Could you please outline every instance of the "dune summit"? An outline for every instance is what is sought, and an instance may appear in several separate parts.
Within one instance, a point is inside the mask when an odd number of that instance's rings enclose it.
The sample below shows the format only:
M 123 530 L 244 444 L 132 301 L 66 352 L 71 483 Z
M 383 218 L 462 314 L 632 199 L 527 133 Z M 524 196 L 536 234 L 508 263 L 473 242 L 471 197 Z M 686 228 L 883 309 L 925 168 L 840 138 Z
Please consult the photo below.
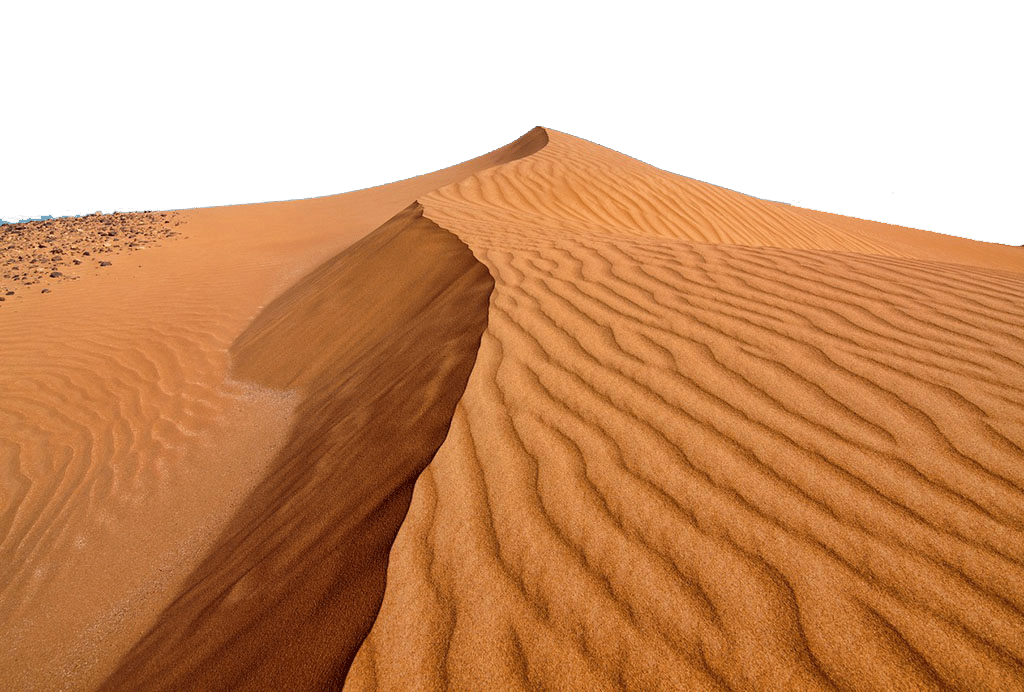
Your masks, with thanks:
M 662 171 L 565 133 L 537 128 L 502 149 L 449 169 L 377 188 L 312 200 L 185 211 L 91 223 L 142 239 L 151 225 L 161 240 L 137 253 L 110 246 L 111 265 L 0 306 L 0 687 L 31 690 L 538 689 L 1024 689 L 1024 250 L 821 213 L 758 199 Z M 72 227 L 47 243 L 79 243 Z

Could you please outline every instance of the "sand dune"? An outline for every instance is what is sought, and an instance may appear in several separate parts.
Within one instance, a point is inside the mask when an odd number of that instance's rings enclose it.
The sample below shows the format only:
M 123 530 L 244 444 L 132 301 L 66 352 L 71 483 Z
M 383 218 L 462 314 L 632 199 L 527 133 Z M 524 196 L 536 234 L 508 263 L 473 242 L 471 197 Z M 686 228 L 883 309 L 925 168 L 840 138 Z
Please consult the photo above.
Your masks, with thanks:
M 1024 689 L 1024 251 L 799 209 L 676 176 L 585 141 L 539 127 L 511 145 L 466 164 L 392 185 L 318 200 L 181 212 L 183 237 L 148 251 L 142 272 L 120 265 L 0 311 L 0 442 L 3 446 L 0 636 L 12 644 L 0 658 L 0 683 L 24 689 L 401 689 Z

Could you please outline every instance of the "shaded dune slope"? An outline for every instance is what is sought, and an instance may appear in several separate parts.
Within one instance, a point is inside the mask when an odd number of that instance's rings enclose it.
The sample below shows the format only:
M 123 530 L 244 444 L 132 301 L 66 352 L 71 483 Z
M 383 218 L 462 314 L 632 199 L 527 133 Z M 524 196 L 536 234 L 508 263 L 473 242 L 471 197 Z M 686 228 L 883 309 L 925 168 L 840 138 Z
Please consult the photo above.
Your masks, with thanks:
M 480 352 L 445 442 L 416 485 L 411 507 L 392 550 L 382 608 L 345 681 L 355 689 L 530 689 L 1018 689 L 1024 687 L 1024 334 L 1024 274 L 1017 249 L 976 243 L 963 265 L 948 249 L 960 245 L 922 232 L 891 239 L 870 224 L 847 219 L 832 224 L 818 215 L 681 179 L 553 131 L 550 145 L 535 155 L 470 177 L 421 198 L 426 216 L 460 237 L 489 269 L 495 284 Z
M 105 689 L 308 689 L 339 684 L 357 647 L 369 629 L 382 597 L 388 550 L 406 510 L 415 479 L 444 439 L 453 411 L 472 366 L 486 319 L 491 280 L 486 270 L 455 237 L 435 227 L 413 206 L 290 289 L 261 315 L 235 344 L 236 373 L 275 387 L 298 388 L 303 394 L 294 429 L 266 478 L 244 504 L 214 549 L 155 627 L 130 654 L 106 684 Z

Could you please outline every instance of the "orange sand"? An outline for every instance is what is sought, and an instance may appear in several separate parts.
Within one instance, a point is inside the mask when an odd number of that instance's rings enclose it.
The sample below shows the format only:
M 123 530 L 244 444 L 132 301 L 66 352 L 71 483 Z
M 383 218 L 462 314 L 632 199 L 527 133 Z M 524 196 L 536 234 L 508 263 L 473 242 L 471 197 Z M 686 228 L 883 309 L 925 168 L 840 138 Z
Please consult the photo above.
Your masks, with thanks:
M 0 309 L 0 641 L 0 685 L 14 689 L 395 689 L 831 689 L 1024 689 L 1024 250 L 850 219 L 761 200 L 667 173 L 568 135 L 537 129 L 510 146 L 460 166 L 392 185 L 323 199 L 180 212 L 182 237 Z

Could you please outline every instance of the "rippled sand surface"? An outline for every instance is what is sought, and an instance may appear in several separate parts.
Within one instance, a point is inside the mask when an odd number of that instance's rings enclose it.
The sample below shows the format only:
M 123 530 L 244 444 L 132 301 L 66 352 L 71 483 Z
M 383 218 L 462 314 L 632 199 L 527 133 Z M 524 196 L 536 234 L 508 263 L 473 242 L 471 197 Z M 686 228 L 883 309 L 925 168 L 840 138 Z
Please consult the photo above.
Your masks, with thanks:
M 175 238 L 0 309 L 0 632 L 0 683 L 15 689 L 640 689 L 1024 689 L 1024 250 L 830 215 L 758 199 L 665 172 L 567 134 L 537 128 L 507 147 L 450 169 L 384 187 L 315 200 L 178 212 Z

